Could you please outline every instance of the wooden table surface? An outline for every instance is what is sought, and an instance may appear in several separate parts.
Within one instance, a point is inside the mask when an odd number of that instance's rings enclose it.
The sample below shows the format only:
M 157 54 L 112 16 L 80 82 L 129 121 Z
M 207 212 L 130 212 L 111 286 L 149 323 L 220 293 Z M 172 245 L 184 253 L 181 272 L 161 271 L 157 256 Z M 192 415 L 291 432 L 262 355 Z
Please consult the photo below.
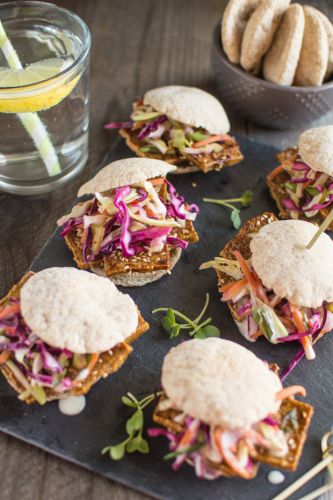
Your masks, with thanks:
M 116 133 L 103 131 L 103 126 L 107 121 L 127 118 L 133 97 L 141 95 L 148 89 L 163 84 L 181 84 L 194 85 L 214 92 L 214 83 L 210 61 L 212 31 L 221 14 L 225 1 L 216 0 L 58 0 L 57 3 L 74 11 L 86 21 L 92 33 L 91 71 L 90 76 L 91 104 L 90 155 L 88 164 L 81 176 L 56 192 L 46 196 L 31 198 L 0 194 L 1 245 L 0 250 L 0 290 L 1 296 L 22 276 L 48 237 L 55 228 L 55 221 L 70 206 L 82 181 L 89 178 L 117 137 Z M 12 438 L 0 433 L 0 464 L 1 476 L 0 499 L 5 500 L 70 500 L 138 499 L 147 497 L 95 475 Z M 281 147 L 294 144 L 300 130 L 278 131 L 266 130 L 246 122 L 239 116 L 231 115 L 232 131 Z M 333 17 L 333 0 L 313 0 L 305 3 L 311 3 Z M 333 123 L 333 113 L 324 118 L 321 123 Z

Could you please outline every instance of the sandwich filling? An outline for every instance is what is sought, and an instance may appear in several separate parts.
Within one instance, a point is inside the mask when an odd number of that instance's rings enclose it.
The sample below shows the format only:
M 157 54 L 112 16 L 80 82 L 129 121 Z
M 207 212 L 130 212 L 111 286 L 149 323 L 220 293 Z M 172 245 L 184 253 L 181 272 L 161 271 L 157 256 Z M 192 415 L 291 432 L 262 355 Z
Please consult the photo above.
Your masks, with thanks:
M 211 134 L 203 128 L 194 127 L 177 121 L 158 111 L 151 106 L 143 103 L 142 98 L 134 102 L 132 115 L 129 122 L 121 123 L 112 122 L 105 127 L 110 128 L 121 128 L 120 132 L 127 140 L 129 145 L 137 154 L 147 157 L 159 158 L 181 167 L 189 165 L 205 172 L 212 170 L 220 170 L 225 166 L 237 163 L 243 159 L 238 144 L 234 138 L 226 134 L 217 135 Z
M 24 320 L 21 313 L 20 299 L 10 297 L 6 305 L 0 311 L 0 363 L 2 370 L 6 369 L 7 378 L 16 380 L 14 386 L 22 389 L 18 399 L 29 402 L 35 400 L 40 404 L 45 404 L 50 395 L 60 398 L 67 393 L 71 394 L 77 390 L 80 394 L 87 381 L 92 375 L 98 364 L 104 362 L 103 357 L 106 353 L 109 357 L 115 354 L 120 354 L 125 360 L 131 349 L 123 353 L 119 350 L 120 345 L 115 346 L 112 351 L 105 353 L 77 354 L 65 349 L 56 348 L 49 345 L 34 334 Z
M 199 240 L 192 223 L 200 209 L 195 205 L 187 205 L 183 197 L 179 196 L 174 186 L 163 177 L 156 178 L 131 186 L 127 185 L 102 193 L 96 192 L 94 198 L 74 206 L 71 213 L 58 220 L 58 224 L 62 229 L 61 234 L 74 250 L 75 258 L 79 266 L 83 268 L 102 264 L 108 276 L 122 272 L 128 272 L 135 271 L 139 272 L 152 271 L 156 269 L 170 269 L 170 251 L 178 248 L 185 249 L 189 243 Z
M 308 405 L 299 402 L 289 397 L 298 392 L 305 393 L 302 387 L 293 386 L 282 390 L 275 396 L 282 402 L 279 411 L 244 429 L 229 429 L 210 425 L 190 416 L 175 408 L 172 401 L 165 396 L 162 397 L 155 411 L 153 418 L 156 423 L 162 424 L 164 428 L 153 428 L 148 430 L 149 436 L 156 437 L 162 435 L 168 439 L 170 452 L 165 458 L 174 460 L 172 466 L 174 470 L 178 470 L 181 465 L 186 462 L 193 466 L 198 477 L 204 479 L 215 479 L 221 476 L 237 476 L 246 479 L 251 479 L 257 475 L 258 461 L 295 470 L 306 434 L 306 430 L 312 415 L 312 408 Z
M 274 170 L 267 177 L 269 183 L 278 183 L 280 189 L 283 194 L 279 201 L 286 212 L 294 219 L 311 219 L 321 214 L 325 216 L 327 210 L 331 208 L 333 204 L 333 178 L 326 174 L 314 170 L 302 160 L 297 148 L 291 148 L 278 155 L 278 159 L 282 163 Z

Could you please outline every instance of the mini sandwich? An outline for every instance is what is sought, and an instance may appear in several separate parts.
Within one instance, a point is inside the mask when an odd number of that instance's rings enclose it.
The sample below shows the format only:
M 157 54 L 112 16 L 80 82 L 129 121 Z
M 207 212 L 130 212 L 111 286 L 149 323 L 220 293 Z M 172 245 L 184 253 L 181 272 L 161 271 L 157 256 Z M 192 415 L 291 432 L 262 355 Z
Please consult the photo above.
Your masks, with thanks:
M 306 248 L 318 228 L 310 222 L 292 220 L 280 221 L 271 213 L 266 213 L 247 222 L 234 239 L 228 242 L 218 257 L 214 261 L 204 264 L 202 268 L 214 267 L 217 273 L 219 288 L 222 293 L 222 300 L 227 303 L 241 334 L 248 340 L 254 342 L 262 335 L 272 344 L 298 341 L 302 346 L 298 360 L 305 354 L 308 360 L 315 358 L 313 344 L 333 328 L 333 243 L 327 234 L 322 234 L 310 250 Z
M 90 273 L 72 268 L 49 268 L 35 274 L 30 272 L 0 301 L 0 370 L 9 383 L 19 395 L 19 399 L 29 404 L 36 402 L 40 404 L 53 400 L 86 394 L 101 377 L 106 377 L 120 368 L 133 350 L 130 344 L 145 332 L 149 326 L 142 318 L 135 304 L 129 296 L 119 292 L 114 284 L 107 279 Z
M 333 125 L 308 130 L 300 135 L 297 148 L 290 148 L 276 156 L 281 164 L 267 176 L 267 182 L 271 195 L 276 202 L 282 218 L 288 218 L 306 220 L 320 224 L 333 207 Z M 329 229 L 333 229 L 332 223 Z
M 133 105 L 133 110 L 129 122 L 121 123 L 111 123 L 105 128 L 120 128 L 120 134 L 124 137 L 129 148 L 139 156 L 163 160 L 176 166 L 175 173 L 187 173 L 199 170 L 206 173 L 213 170 L 220 170 L 224 167 L 238 163 L 242 160 L 243 156 L 235 139 L 229 135 L 230 124 L 224 109 L 218 100 L 210 94 L 198 88 L 182 86 L 166 86 L 147 91 L 143 98 L 137 99 Z
M 71 213 L 58 220 L 58 224 L 79 268 L 90 269 L 100 275 L 106 276 L 119 285 L 128 286 L 141 286 L 156 280 L 171 271 L 180 257 L 181 253 L 189 244 L 198 241 L 198 236 L 194 228 L 193 223 L 199 210 L 195 204 L 188 205 L 172 184 L 164 177 L 175 168 L 167 163 L 159 160 L 136 158 L 128 158 L 111 163 L 98 172 L 96 176 L 81 187 L 79 191 L 79 196 L 92 194 L 91 198 L 74 206 Z
M 198 477 L 206 479 L 215 479 L 221 476 L 237 476 L 249 480 L 256 476 L 259 464 L 263 463 L 293 471 L 297 468 L 313 412 L 312 406 L 294 399 L 295 394 L 306 395 L 304 388 L 300 386 L 293 386 L 283 389 L 279 378 L 274 369 L 243 347 L 230 341 L 217 338 L 209 338 L 204 340 L 193 339 L 182 343 L 170 351 L 165 357 L 162 370 L 162 385 L 164 392 L 153 415 L 153 421 L 163 427 L 148 430 L 150 436 L 164 435 L 168 438 L 170 451 L 166 458 L 174 458 L 173 467 L 176 471 L 185 461 L 193 466 Z

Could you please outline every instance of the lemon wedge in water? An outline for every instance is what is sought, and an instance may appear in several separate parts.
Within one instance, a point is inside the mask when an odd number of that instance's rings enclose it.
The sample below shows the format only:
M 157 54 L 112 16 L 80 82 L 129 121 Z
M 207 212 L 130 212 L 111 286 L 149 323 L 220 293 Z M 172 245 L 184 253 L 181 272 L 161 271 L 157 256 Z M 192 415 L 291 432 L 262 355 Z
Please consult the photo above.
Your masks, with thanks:
M 57 104 L 67 96 L 73 89 L 81 76 L 77 76 L 68 82 L 56 81 L 56 76 L 72 64 L 72 61 L 66 61 L 60 58 L 50 58 L 32 63 L 21 70 L 16 70 L 5 67 L 0 67 L 0 87 L 4 87 L 0 92 L 0 112 L 7 113 L 15 113 L 34 112 L 47 109 Z M 46 80 L 54 78 L 52 89 L 47 89 L 40 83 Z M 17 92 L 17 97 L 12 94 Z M 19 89 L 25 85 L 25 89 Z M 9 93 L 8 98 L 4 97 Z M 40 86 L 40 92 L 37 91 Z

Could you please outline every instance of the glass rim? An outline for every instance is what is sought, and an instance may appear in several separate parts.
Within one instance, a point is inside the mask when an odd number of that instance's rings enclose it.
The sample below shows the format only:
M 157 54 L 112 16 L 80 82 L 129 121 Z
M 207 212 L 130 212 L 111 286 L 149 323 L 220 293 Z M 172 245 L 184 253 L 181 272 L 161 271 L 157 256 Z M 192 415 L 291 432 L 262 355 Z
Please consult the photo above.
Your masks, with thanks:
M 90 31 L 87 25 L 77 14 L 70 10 L 56 5 L 52 2 L 47 2 L 36 0 L 17 0 L 13 1 L 9 1 L 0 3 L 0 11 L 6 8 L 27 7 L 53 8 L 57 11 L 60 11 L 70 17 L 82 27 L 84 33 L 83 46 L 79 56 L 67 68 L 53 76 L 46 79 L 37 81 L 37 82 L 19 86 L 11 87 L 2 87 L 0 84 L 0 92 L 5 92 L 6 97 L 8 98 L 12 92 L 17 97 L 21 90 L 23 92 L 29 90 L 32 94 L 36 92 L 39 94 L 50 83 L 53 85 L 59 79 L 65 79 L 67 75 L 69 75 L 74 72 L 79 65 L 84 62 L 89 53 L 91 46 L 91 36 Z M 30 88 L 37 85 L 36 89 Z

